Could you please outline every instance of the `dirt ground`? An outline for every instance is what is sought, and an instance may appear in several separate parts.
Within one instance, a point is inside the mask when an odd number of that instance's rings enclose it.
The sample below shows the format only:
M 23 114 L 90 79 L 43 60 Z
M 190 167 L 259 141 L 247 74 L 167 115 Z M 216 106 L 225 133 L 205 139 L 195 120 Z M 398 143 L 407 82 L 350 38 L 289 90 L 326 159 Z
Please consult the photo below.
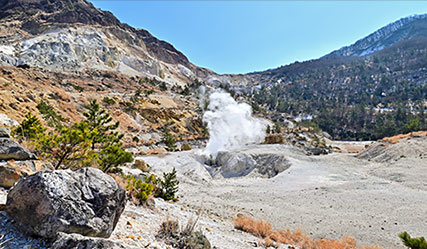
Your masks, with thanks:
M 396 234 L 406 231 L 416 237 L 427 235 L 427 141 L 425 137 L 408 139 L 400 142 L 392 148 L 377 153 L 394 154 L 386 160 L 375 160 L 375 158 L 358 158 L 352 153 L 336 153 L 319 156 L 309 156 L 295 152 L 289 156 L 292 166 L 287 170 L 270 179 L 245 177 L 221 179 L 211 179 L 196 152 L 187 152 L 175 153 L 162 157 L 147 157 L 143 158 L 153 167 L 154 172 L 169 171 L 173 166 L 177 169 L 180 181 L 180 204 L 196 209 L 200 208 L 211 214 L 231 220 L 238 213 L 248 214 L 271 222 L 276 229 L 299 229 L 315 238 L 341 239 L 343 235 L 349 235 L 357 239 L 359 245 L 378 245 L 384 248 L 404 248 Z M 278 149 L 289 150 L 286 145 L 259 145 L 269 151 Z

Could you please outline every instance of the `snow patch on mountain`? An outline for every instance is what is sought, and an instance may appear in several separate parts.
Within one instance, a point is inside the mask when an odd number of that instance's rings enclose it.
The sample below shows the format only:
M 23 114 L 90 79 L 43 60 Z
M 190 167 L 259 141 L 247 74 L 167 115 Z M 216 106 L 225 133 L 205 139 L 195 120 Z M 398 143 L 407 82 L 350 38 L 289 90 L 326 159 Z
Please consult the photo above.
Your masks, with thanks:
M 349 46 L 346 46 L 325 56 L 363 56 L 371 54 L 393 45 L 398 42 L 406 39 L 410 39 L 414 37 L 427 37 L 427 14 L 423 14 L 421 15 L 415 15 L 403 18 L 384 27 L 378 30 L 364 38 Z

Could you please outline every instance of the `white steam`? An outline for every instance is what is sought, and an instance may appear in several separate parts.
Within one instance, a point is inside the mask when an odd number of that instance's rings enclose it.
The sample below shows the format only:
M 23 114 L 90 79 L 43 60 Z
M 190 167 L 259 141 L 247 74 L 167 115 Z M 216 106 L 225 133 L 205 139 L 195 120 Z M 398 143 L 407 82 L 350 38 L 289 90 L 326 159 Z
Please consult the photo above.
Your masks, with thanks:
M 252 107 L 245 103 L 237 103 L 228 93 L 220 91 L 215 91 L 209 95 L 209 104 L 203 116 L 203 120 L 206 124 L 209 132 L 210 138 L 204 151 L 204 154 L 211 156 L 215 159 L 218 152 L 226 150 L 235 149 L 248 144 L 262 143 L 265 140 L 267 122 L 263 119 L 252 117 Z

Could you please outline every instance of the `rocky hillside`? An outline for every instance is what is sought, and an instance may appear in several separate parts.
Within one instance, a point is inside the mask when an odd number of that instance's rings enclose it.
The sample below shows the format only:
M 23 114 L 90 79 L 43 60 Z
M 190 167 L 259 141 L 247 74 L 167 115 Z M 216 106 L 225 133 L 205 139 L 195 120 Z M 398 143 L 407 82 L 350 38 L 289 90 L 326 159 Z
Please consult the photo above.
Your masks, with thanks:
M 119 130 L 126 135 L 125 139 L 130 146 L 140 145 L 141 152 L 161 149 L 156 145 L 162 142 L 164 129 L 168 128 L 177 139 L 185 141 L 199 139 L 203 130 L 200 113 L 194 93 L 199 84 L 197 80 L 202 79 L 213 72 L 195 66 L 180 52 L 167 42 L 159 40 L 145 30 L 134 28 L 120 22 L 112 13 L 99 10 L 86 0 L 71 1 L 67 0 L 0 0 L 0 112 L 19 122 L 23 120 L 26 113 L 30 112 L 42 117 L 38 105 L 44 102 L 57 113 L 72 122 L 79 121 L 83 116 L 84 106 L 91 99 L 95 99 L 110 112 L 113 117 L 121 122 Z
M 80 71 L 84 69 L 109 70 L 131 75 L 155 76 L 169 83 L 182 85 L 190 82 L 197 77 L 206 75 L 210 71 L 198 67 L 190 63 L 186 57 L 169 43 L 157 39 L 146 30 L 134 28 L 122 23 L 109 12 L 99 10 L 86 0 L 71 1 L 67 0 L 44 1 L 40 0 L 2 0 L 0 10 L 0 60 L 4 63 L 10 65 L 27 65 L 61 71 Z
M 364 38 L 349 46 L 344 47 L 331 53 L 326 56 L 362 56 L 370 54 L 391 46 L 401 41 L 422 37 L 427 37 L 427 13 L 422 15 L 416 15 L 404 18 L 390 24 L 378 30 Z
M 120 121 L 120 131 L 126 135 L 125 139 L 129 145 L 145 145 L 142 152 L 157 149 L 156 145 L 162 141 L 164 128 L 168 127 L 176 137 L 185 140 L 194 140 L 201 136 L 202 132 L 201 116 L 196 101 L 193 97 L 168 92 L 160 82 L 152 79 L 139 77 L 130 77 L 126 75 L 109 71 L 97 71 L 87 70 L 83 72 L 69 73 L 56 72 L 38 68 L 22 68 L 10 66 L 0 66 L 0 112 L 17 121 L 23 120 L 26 113 L 30 112 L 42 117 L 38 106 L 42 101 L 49 106 L 58 114 L 72 122 L 81 120 L 85 111 L 84 105 L 88 104 L 90 99 L 97 99 L 101 106 L 110 112 L 114 119 Z

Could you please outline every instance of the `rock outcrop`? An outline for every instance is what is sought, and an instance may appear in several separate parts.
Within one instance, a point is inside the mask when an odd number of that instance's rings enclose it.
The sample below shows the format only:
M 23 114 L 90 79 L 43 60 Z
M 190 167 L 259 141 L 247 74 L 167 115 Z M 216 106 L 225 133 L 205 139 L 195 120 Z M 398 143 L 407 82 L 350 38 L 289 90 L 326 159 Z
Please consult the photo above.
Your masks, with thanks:
M 25 148 L 20 145 L 16 142 L 10 138 L 6 137 L 0 137 L 0 161 L 3 160 L 21 160 L 19 161 L 35 159 L 35 155 Z
M 265 149 L 254 148 L 254 149 L 249 148 L 237 151 L 223 151 L 219 152 L 216 158 L 214 167 L 212 167 L 211 173 L 215 178 L 218 174 L 225 178 L 234 177 L 240 177 L 250 175 L 254 176 L 269 177 L 267 178 L 273 177 L 289 168 L 291 165 L 287 158 L 286 154 L 270 150 L 267 145 Z
M 8 195 L 5 211 L 16 223 L 19 228 L 27 234 L 50 238 L 56 237 L 58 232 L 82 234 L 81 235 L 106 238 L 110 236 L 125 206 L 125 192 L 110 176 L 95 168 L 84 168 L 74 172 L 70 170 L 42 171 L 21 180 L 12 188 Z

